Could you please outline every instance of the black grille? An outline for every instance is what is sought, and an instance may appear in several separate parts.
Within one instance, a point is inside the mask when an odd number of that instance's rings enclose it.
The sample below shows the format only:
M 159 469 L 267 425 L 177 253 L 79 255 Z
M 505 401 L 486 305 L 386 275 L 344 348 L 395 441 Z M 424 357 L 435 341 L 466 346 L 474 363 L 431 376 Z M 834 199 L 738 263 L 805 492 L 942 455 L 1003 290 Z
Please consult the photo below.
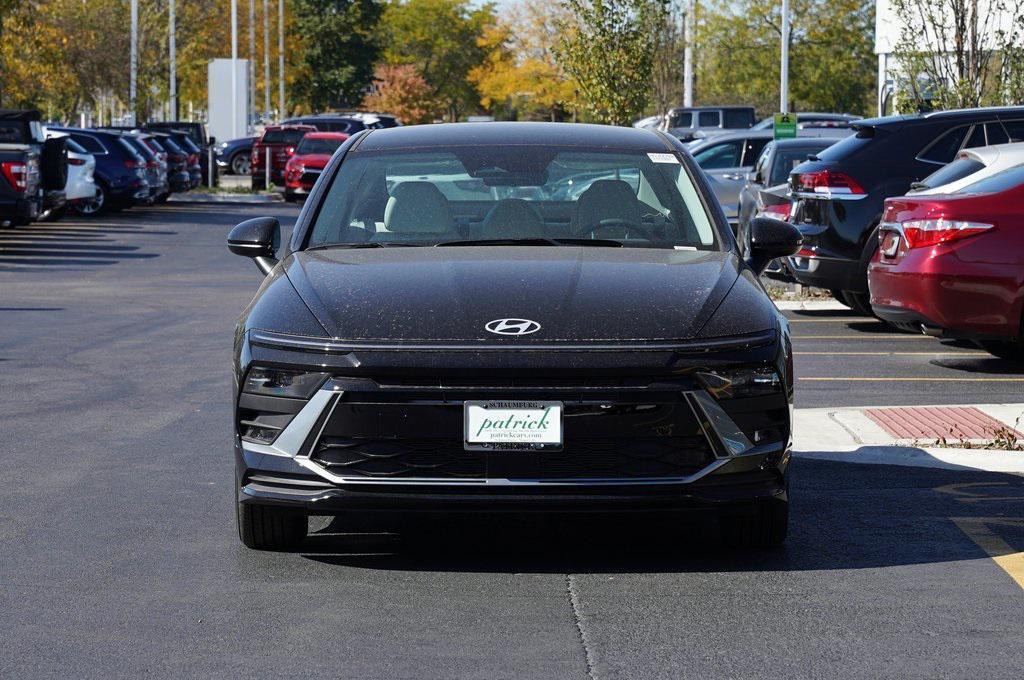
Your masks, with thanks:
M 313 460 L 338 476 L 386 479 L 419 478 L 450 479 L 618 479 L 680 477 L 696 472 L 713 460 L 713 454 L 690 407 L 680 393 L 629 395 L 609 393 L 607 400 L 589 398 L 564 400 L 563 443 L 562 451 L 522 451 L 465 450 L 463 442 L 463 403 L 450 400 L 450 394 L 440 398 L 417 389 L 414 393 L 343 393 L 310 456 Z

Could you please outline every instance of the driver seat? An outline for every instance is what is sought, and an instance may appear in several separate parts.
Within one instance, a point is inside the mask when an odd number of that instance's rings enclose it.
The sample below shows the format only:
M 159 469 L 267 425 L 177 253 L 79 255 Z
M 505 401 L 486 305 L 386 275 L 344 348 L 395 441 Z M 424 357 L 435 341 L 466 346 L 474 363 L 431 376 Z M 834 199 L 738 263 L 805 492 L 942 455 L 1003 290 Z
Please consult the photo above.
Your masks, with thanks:
M 603 179 L 594 181 L 576 200 L 572 222 L 572 230 L 574 235 L 586 226 L 595 224 L 608 219 L 621 219 L 637 225 L 642 225 L 642 213 L 639 201 L 631 186 L 623 180 Z

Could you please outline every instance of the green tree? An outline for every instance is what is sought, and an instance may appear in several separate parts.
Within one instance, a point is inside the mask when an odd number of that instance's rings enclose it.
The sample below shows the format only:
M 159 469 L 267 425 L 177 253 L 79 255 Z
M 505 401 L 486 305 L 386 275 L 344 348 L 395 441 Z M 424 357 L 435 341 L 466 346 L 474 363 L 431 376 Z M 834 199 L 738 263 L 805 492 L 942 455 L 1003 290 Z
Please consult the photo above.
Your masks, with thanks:
M 304 51 L 301 71 L 295 82 L 296 96 L 305 101 L 313 110 L 321 110 L 331 107 L 355 107 L 361 102 L 373 79 L 373 69 L 380 51 L 376 30 L 382 13 L 382 6 L 375 0 L 294 0 L 295 30 L 302 37 Z
M 456 121 L 466 110 L 474 110 L 479 106 L 480 96 L 469 75 L 472 70 L 484 63 L 487 55 L 486 43 L 483 39 L 486 31 L 495 23 L 494 6 L 488 3 L 476 7 L 467 0 L 393 0 L 386 8 L 382 22 L 383 32 L 386 38 L 385 60 L 392 65 L 412 64 L 431 88 L 432 96 L 447 113 L 449 120 Z
M 561 39 L 556 49 L 559 62 L 579 85 L 580 98 L 587 111 L 599 122 L 624 126 L 643 113 L 649 97 L 656 42 L 657 27 L 662 23 L 666 8 L 662 0 L 565 0 L 565 4 L 575 18 L 575 22 L 563 24 Z
M 875 57 L 873 51 L 874 21 L 874 3 L 869 0 L 791 0 L 790 65 L 790 108 L 797 111 L 813 110 L 864 113 L 871 108 L 875 89 Z M 695 97 L 701 104 L 752 104 L 764 115 L 779 109 L 781 5 L 777 0 L 710 0 L 701 4 L 697 16 Z

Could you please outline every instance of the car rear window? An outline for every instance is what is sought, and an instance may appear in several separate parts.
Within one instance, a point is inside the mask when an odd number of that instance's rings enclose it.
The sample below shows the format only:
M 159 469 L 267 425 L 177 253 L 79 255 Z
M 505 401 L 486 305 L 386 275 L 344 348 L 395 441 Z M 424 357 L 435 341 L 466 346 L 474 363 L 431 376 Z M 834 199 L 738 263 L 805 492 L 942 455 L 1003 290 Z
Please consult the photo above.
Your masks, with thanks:
M 90 135 L 78 134 L 72 134 L 73 139 L 82 145 L 89 153 L 98 154 L 106 154 L 107 151 L 103 144 L 96 138 Z
M 18 144 L 27 143 L 28 139 L 25 133 L 25 125 L 19 121 L 5 121 L 0 123 L 0 143 L 9 144 Z
M 918 159 L 936 163 L 946 164 L 952 161 L 961 147 L 967 134 L 969 126 L 961 126 L 946 132 L 928 146 L 919 154 Z
M 943 186 L 947 184 L 961 180 L 977 172 L 985 167 L 983 163 L 971 158 L 958 158 L 925 178 L 920 182 L 914 185 L 914 189 L 929 189 Z
M 263 136 L 261 142 L 265 144 L 275 144 L 296 145 L 302 138 L 308 130 L 302 130 L 291 129 L 287 130 L 266 130 Z
M 975 183 L 961 189 L 954 193 L 971 194 L 996 193 L 1005 191 L 1024 184 L 1024 165 L 1018 165 L 981 180 Z
M 817 154 L 818 158 L 823 161 L 843 161 L 861 152 L 871 145 L 872 141 L 876 138 L 877 132 L 873 127 L 860 128 L 856 134 L 842 139 Z
M 791 171 L 798 165 L 806 161 L 808 156 L 815 153 L 818 149 L 811 147 L 803 147 L 794 149 L 788 148 L 780 148 L 776 152 L 770 178 L 769 185 L 783 184 L 787 182 Z
M 330 155 L 339 148 L 343 140 L 337 139 L 309 138 L 307 137 L 301 140 L 296 150 L 297 155 L 317 154 Z
M 84 154 L 88 154 L 89 152 L 73 139 L 70 137 L 65 137 L 65 144 L 68 151 L 75 153 Z
M 145 160 L 141 154 L 130 142 L 123 138 L 119 137 L 116 140 L 117 145 L 123 150 L 126 155 L 138 161 L 143 161 Z

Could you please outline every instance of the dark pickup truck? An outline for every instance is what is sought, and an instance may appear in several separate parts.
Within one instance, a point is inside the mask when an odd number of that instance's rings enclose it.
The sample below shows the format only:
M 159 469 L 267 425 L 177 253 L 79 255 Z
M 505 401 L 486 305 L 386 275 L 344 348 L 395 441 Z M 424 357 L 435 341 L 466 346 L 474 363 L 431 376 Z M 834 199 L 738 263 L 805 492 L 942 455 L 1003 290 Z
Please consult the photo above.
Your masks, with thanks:
M 67 154 L 63 138 L 45 139 L 40 121 L 40 113 L 35 110 L 0 110 L 0 226 L 17 226 L 27 224 L 36 218 L 43 210 L 60 207 L 65 201 L 64 189 L 67 177 Z

